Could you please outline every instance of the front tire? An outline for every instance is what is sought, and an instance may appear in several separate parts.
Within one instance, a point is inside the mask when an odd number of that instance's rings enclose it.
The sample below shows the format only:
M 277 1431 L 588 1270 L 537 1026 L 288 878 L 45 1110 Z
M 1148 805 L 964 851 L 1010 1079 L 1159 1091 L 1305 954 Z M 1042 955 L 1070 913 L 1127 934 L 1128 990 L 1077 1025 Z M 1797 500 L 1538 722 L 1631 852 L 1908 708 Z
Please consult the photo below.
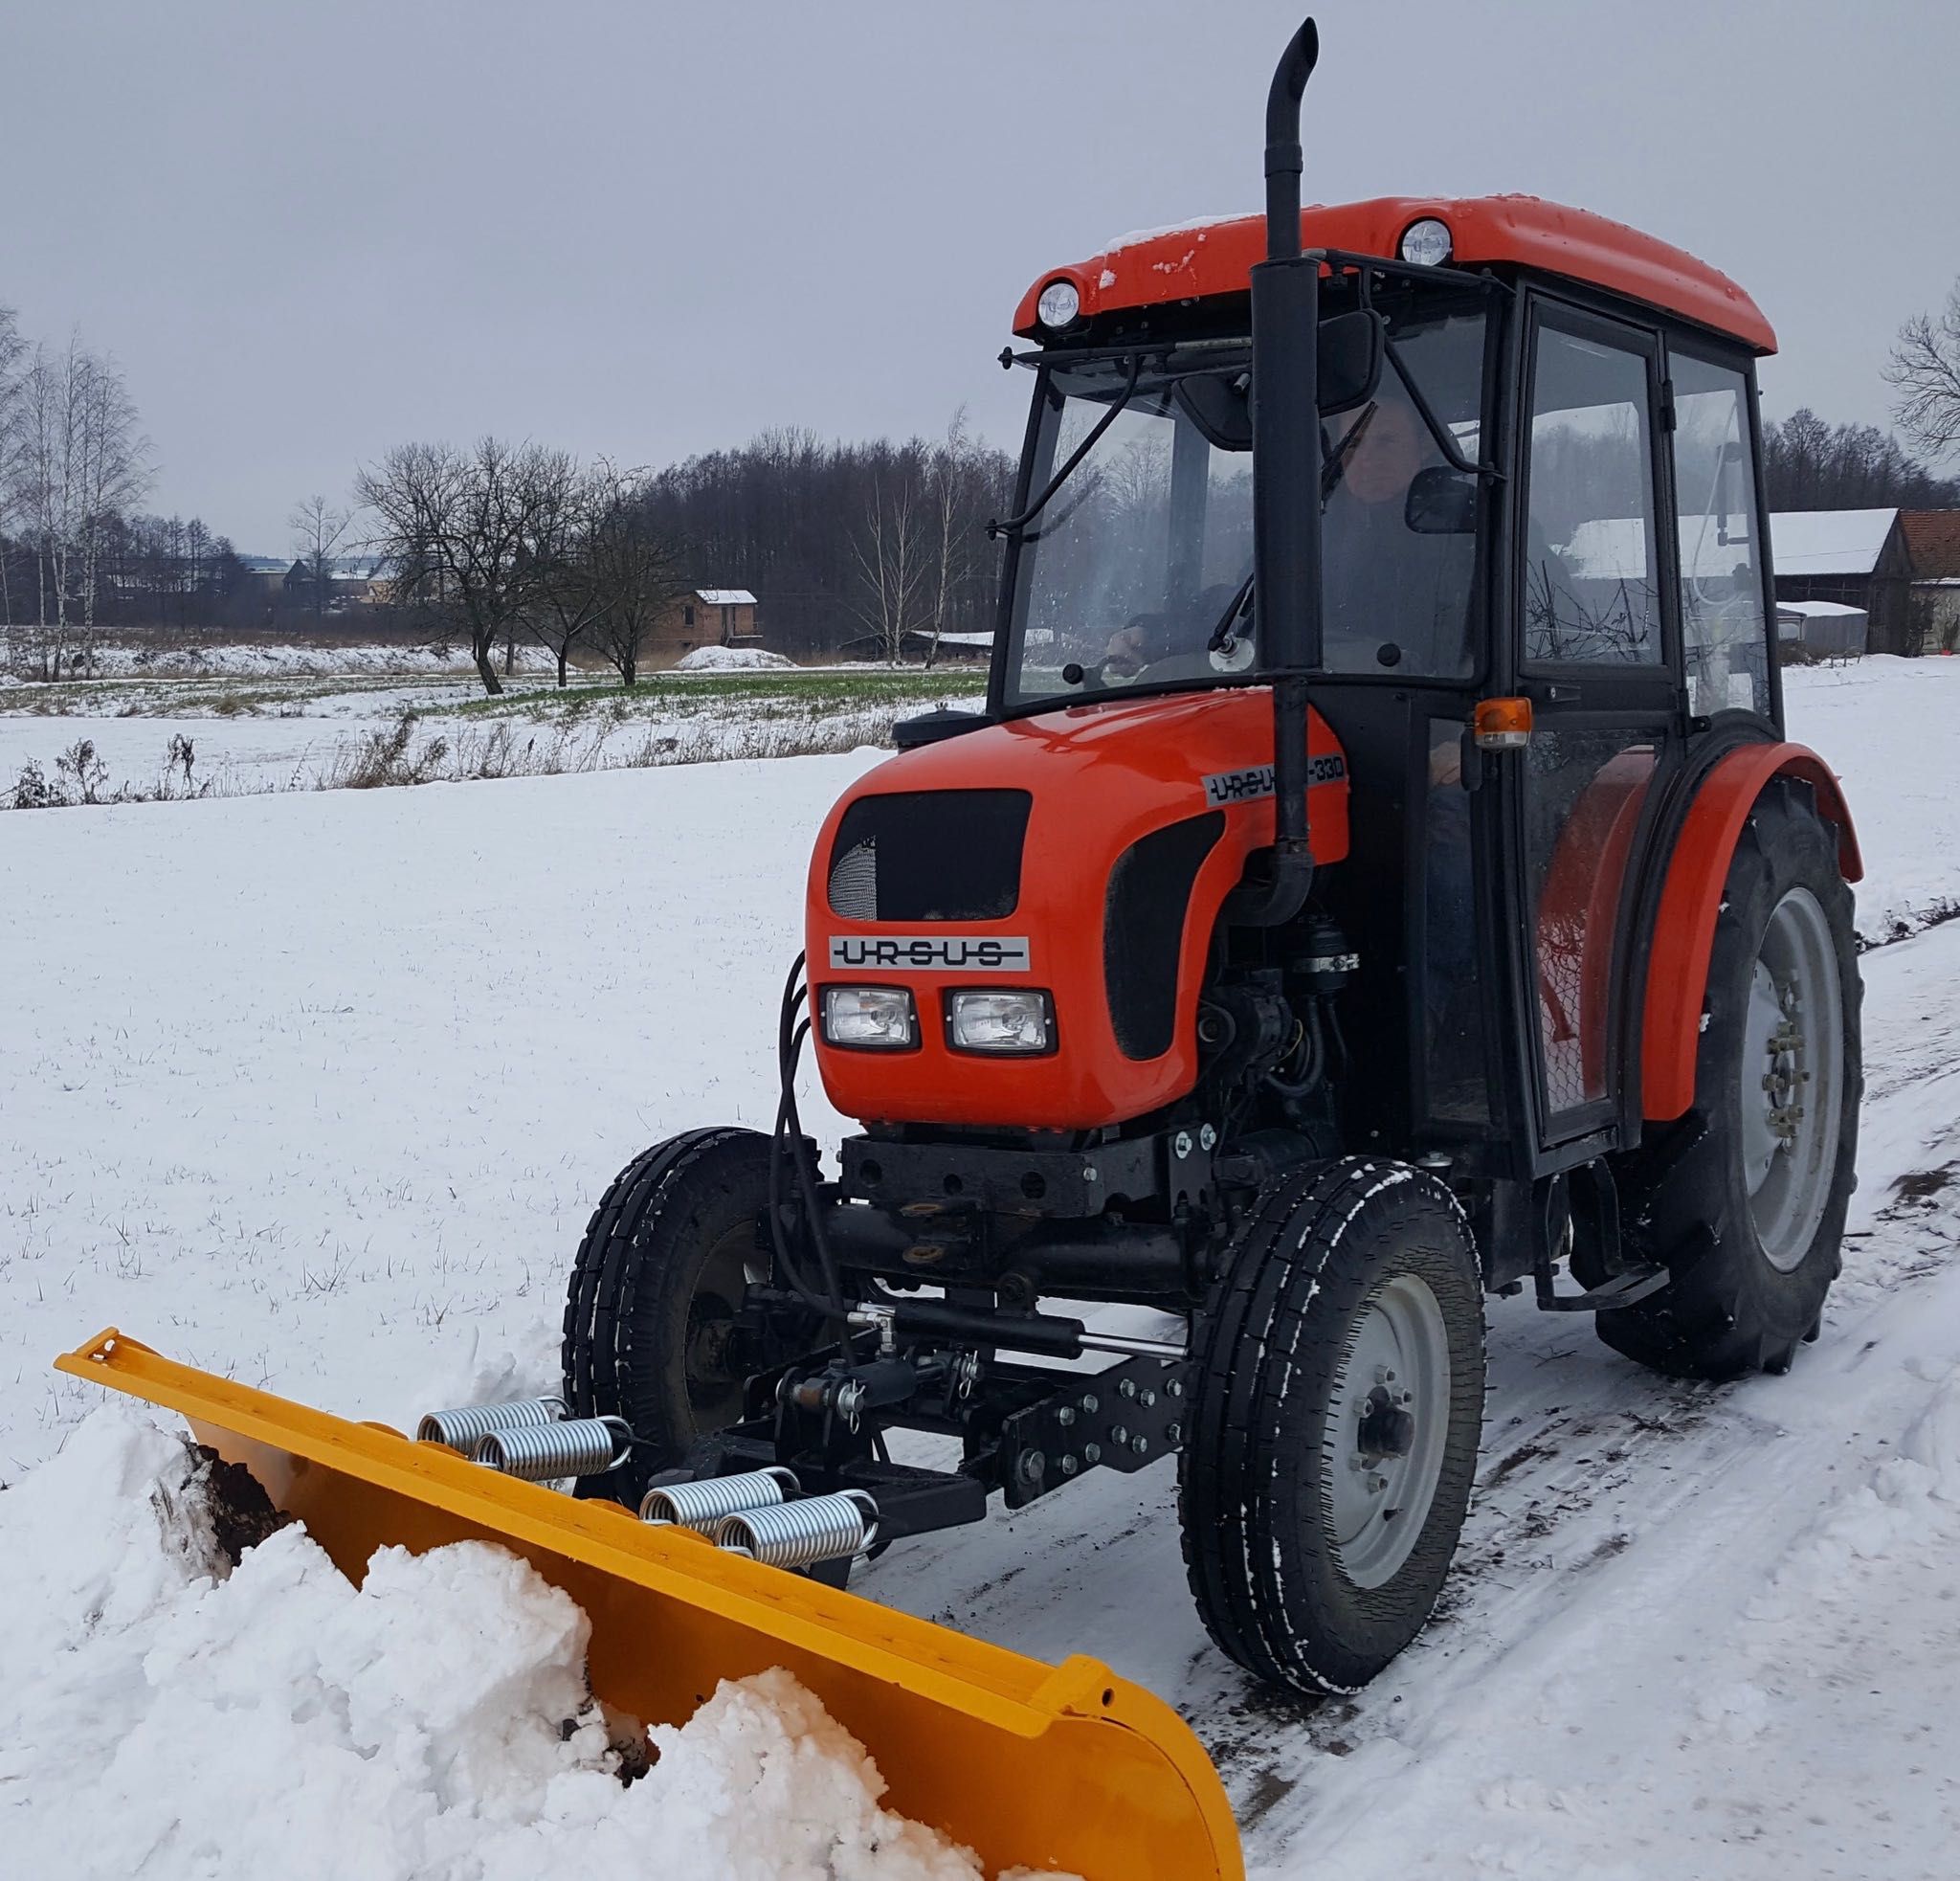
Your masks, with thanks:
M 1692 1109 L 1624 1158 L 1619 1174 L 1628 1250 L 1635 1260 L 1665 1264 L 1671 1288 L 1648 1301 L 1598 1317 L 1599 1335 L 1618 1352 L 1667 1375 L 1723 1380 L 1757 1370 L 1787 1371 L 1798 1342 L 1815 1335 L 1829 1288 L 1840 1269 L 1843 1224 L 1853 1186 L 1862 1078 L 1860 998 L 1851 894 L 1839 872 L 1835 836 L 1816 810 L 1809 785 L 1782 779 L 1770 785 L 1751 812 L 1730 864 L 1711 954 Z
M 562 1353 L 566 1399 L 573 1417 L 615 1416 L 624 1419 L 638 1440 L 629 1465 L 603 1482 L 606 1491 L 635 1502 L 650 1472 L 679 1460 L 696 1437 L 740 1420 L 745 1380 L 729 1363 L 727 1332 L 749 1280 L 764 1277 L 756 1231 L 768 1206 L 769 1140 L 753 1131 L 720 1127 L 685 1132 L 643 1152 L 613 1180 L 589 1222 L 568 1281 Z
M 1406 1163 L 1348 1157 L 1284 1179 L 1267 1192 L 1235 1245 L 1196 1330 L 1190 1437 L 1179 1461 L 1179 1509 L 1188 1576 L 1207 1630 L 1228 1655 L 1259 1677 L 1307 1698 L 1354 1691 L 1379 1673 L 1423 1628 L 1444 1581 L 1465 1518 L 1481 1436 L 1484 1382 L 1482 1288 L 1475 1246 L 1459 1207 L 1441 1182 Z

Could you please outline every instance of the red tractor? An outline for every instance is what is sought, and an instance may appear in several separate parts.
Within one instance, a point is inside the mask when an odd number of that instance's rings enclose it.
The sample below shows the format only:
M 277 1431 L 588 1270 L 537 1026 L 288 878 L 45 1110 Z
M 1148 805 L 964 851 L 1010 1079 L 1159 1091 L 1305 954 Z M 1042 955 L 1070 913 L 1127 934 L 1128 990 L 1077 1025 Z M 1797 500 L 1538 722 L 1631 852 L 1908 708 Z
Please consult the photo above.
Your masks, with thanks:
M 1755 374 L 1772 329 L 1738 285 L 1679 250 L 1593 215 L 1524 197 L 1389 199 L 1301 211 L 1300 99 L 1317 52 L 1310 21 L 1288 48 L 1269 94 L 1265 215 L 1162 233 L 1039 277 L 1013 321 L 1033 385 L 985 710 L 915 719 L 828 817 L 809 874 L 806 952 L 781 1010 L 782 1098 L 774 1132 L 701 1129 L 646 1151 L 607 1192 L 577 1256 L 565 1326 L 566 1396 L 576 1415 L 623 1417 L 638 1440 L 629 1466 L 587 1485 L 622 1497 L 767 1468 L 791 1491 L 755 1539 L 765 1557 L 835 1579 L 864 1551 L 1174 1455 L 1189 1579 L 1211 1635 L 1251 1671 L 1303 1694 L 1359 1688 L 1424 1625 L 1459 1541 L 1481 1439 L 1485 1292 L 1592 1316 L 1607 1345 L 1668 1375 L 1713 1378 L 1788 1368 L 1838 1271 L 1861 1085 L 1851 817 L 1826 764 L 1783 736 Z M 806 1034 L 831 1102 L 860 1124 L 828 1176 L 798 1119 L 792 1080 Z M 890 1459 L 892 1430 L 958 1439 L 958 1467 L 935 1471 Z M 1156 1308 L 1149 1337 L 1098 1330 L 1080 1302 Z

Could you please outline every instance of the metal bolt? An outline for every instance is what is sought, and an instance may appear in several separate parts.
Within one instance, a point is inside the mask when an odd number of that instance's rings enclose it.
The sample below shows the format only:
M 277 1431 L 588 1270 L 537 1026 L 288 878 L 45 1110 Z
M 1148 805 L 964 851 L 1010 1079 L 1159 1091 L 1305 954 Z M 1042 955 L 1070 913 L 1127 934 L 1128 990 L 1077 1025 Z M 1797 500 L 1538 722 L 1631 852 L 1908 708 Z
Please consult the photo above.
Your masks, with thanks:
M 1064 1428 L 1070 1426 L 1075 1422 L 1077 1414 L 1074 1406 L 1064 1405 L 1056 1410 L 1056 1422 Z
M 1117 1389 L 1118 1396 L 1125 1400 L 1134 1399 L 1137 1395 L 1137 1388 L 1134 1380 L 1128 1377 L 1125 1377 L 1119 1381 Z
M 1167 1425 L 1166 1432 L 1167 1441 L 1174 1445 L 1182 1442 L 1182 1427 L 1179 1422 L 1173 1421 Z
M 1016 1463 L 1017 1473 L 1024 1482 L 1032 1483 L 1037 1482 L 1045 1475 L 1046 1462 L 1044 1454 L 1037 1450 L 1027 1450 L 1022 1452 Z
M 1065 1477 L 1074 1475 L 1080 1467 L 1077 1458 L 1072 1454 L 1063 1454 L 1059 1461 L 1060 1473 Z
M 1079 1400 L 1080 1409 L 1085 1414 L 1090 1415 L 1095 1414 L 1099 1407 L 1099 1400 L 1094 1393 L 1085 1393 Z
M 1094 1184 L 1100 1182 L 1100 1172 L 1094 1164 L 1084 1166 L 1082 1173 L 1082 1180 L 1088 1184 Z
M 1147 1388 L 1139 1392 L 1137 1400 L 1142 1407 L 1148 1408 L 1154 1405 L 1157 1400 L 1157 1395 L 1154 1390 Z
M 1114 1444 L 1121 1447 L 1127 1442 L 1128 1434 L 1126 1427 L 1121 1424 L 1115 1424 L 1110 1427 L 1109 1434 Z
M 1147 1435 L 1140 1433 L 1131 1440 L 1131 1450 L 1138 1455 L 1143 1455 L 1148 1452 L 1149 1441 Z
M 1192 1153 L 1193 1145 L 1190 1132 L 1186 1131 L 1179 1131 L 1173 1139 L 1173 1150 L 1178 1158 L 1187 1158 Z
M 1199 1134 L 1199 1144 L 1208 1153 L 1214 1148 L 1218 1139 L 1216 1129 L 1208 1123 L 1201 1127 Z
M 1180 1399 L 1184 1393 L 1184 1386 L 1181 1379 L 1173 1377 L 1167 1381 L 1166 1388 L 1167 1395 L 1173 1399 Z
M 1370 1475 L 1368 1486 L 1370 1492 L 1379 1494 L 1384 1491 L 1388 1486 L 1386 1477 L 1378 1475 Z
M 1100 1462 L 1101 1448 L 1098 1444 L 1092 1442 L 1084 1444 L 1082 1450 L 1083 1461 L 1091 1466 Z

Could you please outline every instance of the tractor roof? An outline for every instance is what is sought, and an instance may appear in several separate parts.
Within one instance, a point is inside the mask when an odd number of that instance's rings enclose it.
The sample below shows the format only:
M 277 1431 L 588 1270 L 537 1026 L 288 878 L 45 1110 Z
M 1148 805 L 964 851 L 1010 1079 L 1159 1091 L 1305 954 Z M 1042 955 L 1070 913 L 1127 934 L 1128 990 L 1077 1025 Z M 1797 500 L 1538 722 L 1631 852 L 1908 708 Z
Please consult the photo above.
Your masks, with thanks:
M 1417 218 L 1437 217 L 1450 228 L 1457 265 L 1506 263 L 1568 277 L 1668 311 L 1738 339 L 1760 354 L 1775 351 L 1775 334 L 1755 302 L 1730 279 L 1679 248 L 1592 213 L 1521 194 L 1464 199 L 1389 197 L 1344 205 L 1309 206 L 1302 213 L 1303 245 L 1392 258 L 1405 229 Z M 1016 335 L 1042 338 L 1036 309 L 1040 289 L 1059 279 L 1076 284 L 1083 316 L 1248 290 L 1250 267 L 1264 255 L 1264 218 L 1247 214 L 1120 236 L 1100 256 L 1042 274 L 1022 298 L 1013 324 Z

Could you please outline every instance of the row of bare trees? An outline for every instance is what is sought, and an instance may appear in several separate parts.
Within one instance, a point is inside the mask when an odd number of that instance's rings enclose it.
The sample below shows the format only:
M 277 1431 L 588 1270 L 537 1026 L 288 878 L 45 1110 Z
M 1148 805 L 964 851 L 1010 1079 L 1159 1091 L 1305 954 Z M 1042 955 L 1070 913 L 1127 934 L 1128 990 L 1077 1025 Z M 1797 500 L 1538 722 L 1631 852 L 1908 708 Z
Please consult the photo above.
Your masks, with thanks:
M 33 652 L 52 675 L 90 661 L 109 553 L 124 520 L 149 485 L 148 447 L 123 376 L 112 358 L 87 348 L 77 332 L 62 347 L 28 343 L 11 309 L 0 308 L 0 534 L 14 552 L 0 553 L 0 623 L 28 626 Z
M 398 600 L 444 638 L 468 646 L 487 694 L 502 692 L 496 656 L 502 647 L 506 674 L 518 639 L 537 642 L 553 652 L 562 687 L 573 652 L 585 647 L 606 660 L 628 687 L 636 683 L 657 618 L 684 590 L 679 548 L 648 512 L 644 476 L 603 460 L 583 464 L 563 450 L 484 437 L 470 448 L 426 443 L 401 445 L 360 472 L 353 492 L 367 521 L 365 543 L 381 558 Z

